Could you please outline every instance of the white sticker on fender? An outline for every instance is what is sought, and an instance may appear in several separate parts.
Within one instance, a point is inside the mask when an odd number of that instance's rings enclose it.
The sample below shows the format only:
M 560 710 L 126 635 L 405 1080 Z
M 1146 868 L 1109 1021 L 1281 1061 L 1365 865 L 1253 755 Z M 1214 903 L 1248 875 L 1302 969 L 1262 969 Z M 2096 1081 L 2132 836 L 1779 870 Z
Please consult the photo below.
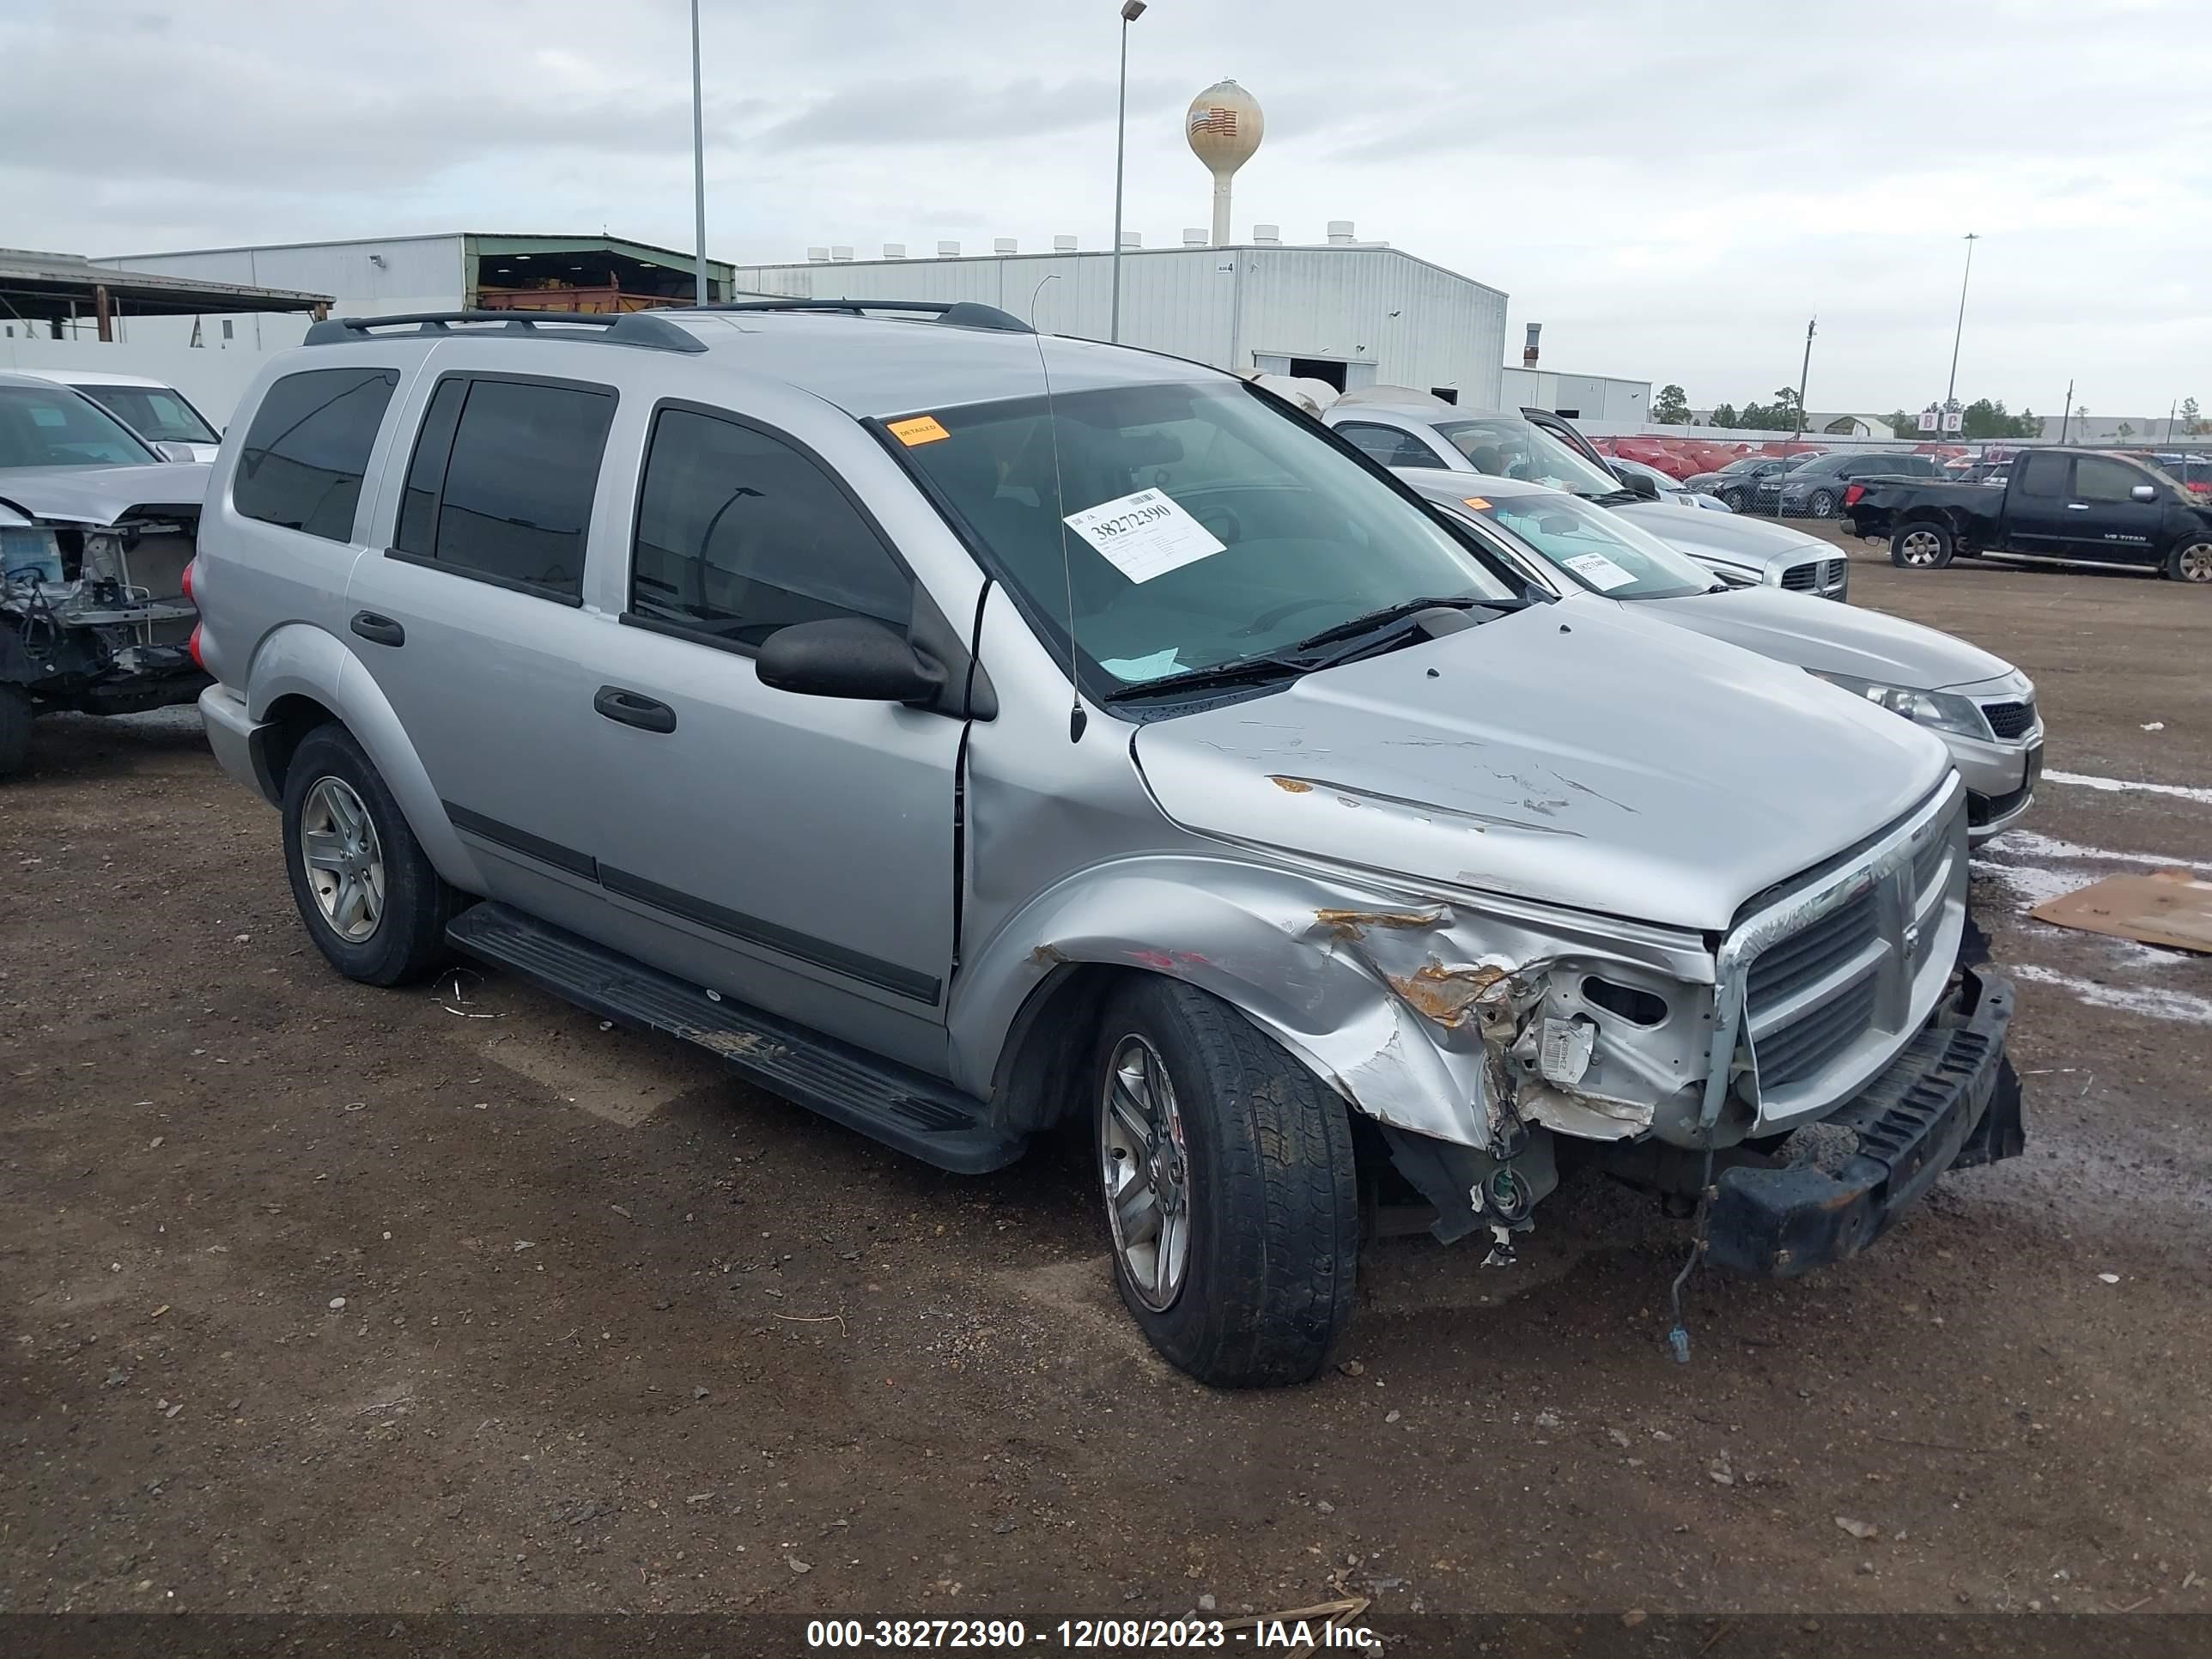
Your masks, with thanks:
M 1638 579 L 1631 573 L 1601 555 L 1594 553 L 1570 556 L 1562 561 L 1566 567 L 1601 592 L 1608 592 L 1633 582 Z
M 1176 502 L 1157 489 L 1147 489 L 1066 516 L 1063 522 L 1092 545 L 1132 583 L 1144 583 L 1225 550 L 1224 544 Z

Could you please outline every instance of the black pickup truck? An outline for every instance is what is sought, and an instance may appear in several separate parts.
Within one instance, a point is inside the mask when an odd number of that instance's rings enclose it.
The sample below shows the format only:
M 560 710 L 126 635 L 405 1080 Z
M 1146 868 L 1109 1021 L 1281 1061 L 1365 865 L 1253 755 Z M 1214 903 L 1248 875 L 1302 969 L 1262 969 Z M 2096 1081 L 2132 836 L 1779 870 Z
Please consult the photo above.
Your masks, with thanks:
M 1910 568 L 1942 568 L 1956 556 L 2020 556 L 2149 566 L 2172 580 L 2212 585 L 2212 507 L 2160 469 L 2130 456 L 2072 448 L 2034 448 L 2016 458 L 2003 486 L 1899 479 L 1852 484 L 1845 492 L 1843 511 L 1862 538 L 1889 540 L 1893 564 Z

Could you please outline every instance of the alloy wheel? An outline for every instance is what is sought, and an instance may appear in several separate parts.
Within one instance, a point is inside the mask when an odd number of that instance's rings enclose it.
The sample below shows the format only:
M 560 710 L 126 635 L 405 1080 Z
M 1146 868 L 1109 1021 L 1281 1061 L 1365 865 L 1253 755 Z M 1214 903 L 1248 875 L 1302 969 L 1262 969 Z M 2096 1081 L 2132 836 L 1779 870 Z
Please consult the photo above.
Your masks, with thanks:
M 354 788 L 339 777 L 325 776 L 311 785 L 301 805 L 301 860 L 323 920 L 339 938 L 356 945 L 374 935 L 383 916 L 386 896 L 382 847 L 368 811 Z
M 2199 583 L 2212 583 L 2212 541 L 2194 543 L 2181 549 L 2176 556 L 2174 568 L 2181 580 Z
M 1936 563 L 1942 552 L 1942 539 L 1932 532 L 1923 530 L 1908 532 L 1901 542 L 1899 549 L 1904 562 L 1909 566 L 1929 568 Z
M 1143 1305 L 1158 1313 L 1173 1305 L 1182 1287 L 1188 1259 L 1191 1212 L 1189 1163 L 1172 1082 L 1158 1051 L 1143 1036 L 1131 1033 L 1115 1044 L 1106 1072 L 1098 1121 L 1101 1173 L 1116 1253 L 1129 1285 Z

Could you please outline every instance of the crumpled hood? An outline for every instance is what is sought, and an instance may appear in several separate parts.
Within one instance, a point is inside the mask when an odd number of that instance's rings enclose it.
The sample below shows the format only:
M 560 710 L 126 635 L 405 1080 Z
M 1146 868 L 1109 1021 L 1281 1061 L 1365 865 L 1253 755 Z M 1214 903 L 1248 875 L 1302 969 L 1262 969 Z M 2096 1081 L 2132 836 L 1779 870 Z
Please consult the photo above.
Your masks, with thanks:
M 1667 620 L 1788 664 L 1913 690 L 1942 690 L 2014 674 L 2013 665 L 1959 638 L 1915 623 L 1814 597 L 1773 589 L 1749 588 L 1642 602 Z
M 197 511 L 204 500 L 211 469 L 206 463 L 178 463 L 0 469 L 0 500 L 42 520 L 109 526 L 135 507 Z
M 1811 559 L 1844 556 L 1835 546 L 1807 533 L 1743 514 L 1722 514 L 1671 503 L 1638 502 L 1614 509 L 1688 556 L 1759 572 L 1773 565 L 1785 567 Z
M 1133 752 L 1164 812 L 1192 830 L 1458 888 L 1490 890 L 1689 930 L 1723 930 L 1747 899 L 1874 833 L 1926 798 L 1950 768 L 1948 751 L 1929 732 L 1802 673 L 1603 600 L 1568 600 L 1302 678 L 1279 693 L 1141 726 Z

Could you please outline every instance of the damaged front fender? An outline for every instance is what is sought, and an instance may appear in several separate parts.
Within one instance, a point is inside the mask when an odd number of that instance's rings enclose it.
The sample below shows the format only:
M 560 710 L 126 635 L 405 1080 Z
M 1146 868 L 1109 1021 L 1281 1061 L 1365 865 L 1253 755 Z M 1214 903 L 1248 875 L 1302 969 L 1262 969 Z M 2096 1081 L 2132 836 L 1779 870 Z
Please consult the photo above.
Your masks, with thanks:
M 1650 1123 L 1656 1102 L 1694 1079 L 1710 997 L 1711 956 L 1693 936 L 1558 913 L 1519 902 L 1347 891 L 1348 882 L 1316 873 L 1197 858 L 1158 855 L 1089 871 L 1024 906 L 965 963 L 951 1008 L 952 1049 L 963 1085 L 986 1094 L 1005 1040 L 1024 1003 L 1062 963 L 1103 963 L 1169 975 L 1224 998 L 1253 1019 L 1358 1109 L 1389 1126 L 1458 1145 L 1490 1148 L 1517 1139 L 1525 1123 L 1607 1139 L 1634 1133 Z M 1592 974 L 1639 993 L 1666 1010 L 1658 1024 L 1640 1027 L 1589 1002 L 1583 988 Z

